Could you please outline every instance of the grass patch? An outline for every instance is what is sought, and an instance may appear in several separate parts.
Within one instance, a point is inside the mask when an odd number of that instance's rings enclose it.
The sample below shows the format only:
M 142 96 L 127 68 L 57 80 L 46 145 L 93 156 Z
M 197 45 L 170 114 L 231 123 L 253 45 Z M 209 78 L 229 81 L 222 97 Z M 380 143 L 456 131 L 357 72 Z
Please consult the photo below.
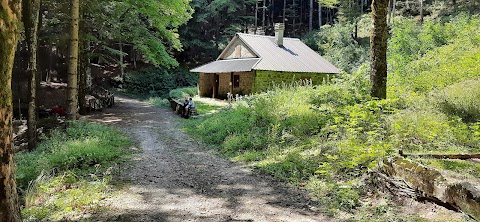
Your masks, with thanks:
M 165 108 L 170 107 L 170 103 L 167 99 L 163 99 L 159 97 L 151 97 L 145 101 L 148 103 L 156 107 Z
M 223 108 L 223 106 L 219 106 L 208 104 L 203 102 L 195 101 L 195 105 L 197 110 L 200 115 L 204 114 L 208 114 L 214 112 Z
M 128 138 L 117 130 L 107 126 L 79 121 L 69 123 L 67 129 L 53 131 L 50 136 L 41 143 L 35 151 L 28 153 L 22 153 L 15 156 L 17 167 L 16 175 L 18 187 L 25 201 L 25 207 L 22 211 L 23 217 L 30 221 L 47 220 L 66 220 L 77 217 L 83 214 L 100 210 L 102 206 L 101 202 L 112 190 L 110 185 L 112 170 L 117 163 L 127 160 L 129 152 L 128 148 L 132 143 Z

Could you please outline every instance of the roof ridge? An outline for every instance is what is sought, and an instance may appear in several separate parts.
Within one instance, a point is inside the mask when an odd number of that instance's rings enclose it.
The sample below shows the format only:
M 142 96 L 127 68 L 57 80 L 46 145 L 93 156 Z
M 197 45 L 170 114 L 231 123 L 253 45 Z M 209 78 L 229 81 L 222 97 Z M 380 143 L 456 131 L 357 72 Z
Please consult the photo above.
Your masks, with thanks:
M 229 58 L 216 60 L 218 61 L 233 60 L 247 60 L 256 59 L 260 59 L 257 57 L 250 57 L 246 58 L 245 57 L 241 58 Z
M 256 37 L 271 38 L 275 38 L 275 36 L 259 35 L 255 34 L 243 33 L 237 33 L 237 35 L 246 35 Z M 288 37 L 284 37 L 284 39 L 297 40 L 302 41 L 298 38 Z

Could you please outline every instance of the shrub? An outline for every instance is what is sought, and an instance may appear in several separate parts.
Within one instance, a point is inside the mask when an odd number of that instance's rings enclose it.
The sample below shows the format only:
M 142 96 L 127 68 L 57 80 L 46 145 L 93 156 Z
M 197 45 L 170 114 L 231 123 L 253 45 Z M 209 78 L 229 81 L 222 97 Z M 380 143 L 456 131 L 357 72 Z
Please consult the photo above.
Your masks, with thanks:
M 327 25 L 322 26 L 320 31 L 317 31 L 307 34 L 303 40 L 304 42 L 317 51 L 326 59 L 345 72 L 349 73 L 353 71 L 362 64 L 368 60 L 368 44 L 361 44 L 351 36 L 354 29 L 353 24 L 338 23 L 333 26 Z
M 415 93 L 424 93 L 436 89 L 441 89 L 449 85 L 463 81 L 470 78 L 477 78 L 480 74 L 480 32 L 478 28 L 480 25 L 480 17 L 476 16 L 460 15 L 451 19 L 444 23 L 428 22 L 422 26 L 416 25 L 414 21 L 404 20 L 397 22 L 392 31 L 392 36 L 389 42 L 389 64 L 390 68 L 388 93 L 389 97 L 408 97 Z
M 480 79 L 471 79 L 453 85 L 446 88 L 440 92 L 436 94 L 436 100 L 441 110 L 447 114 L 461 117 L 463 121 L 468 122 L 475 122 L 480 120 Z
M 396 144 L 399 149 L 404 149 L 408 151 L 421 151 L 446 149 L 447 144 L 445 143 L 454 139 L 448 123 L 448 118 L 445 114 L 432 110 L 413 110 L 409 109 L 400 112 L 395 115 L 392 124 L 392 128 L 396 136 L 397 144 Z
M 19 154 L 15 155 L 17 166 L 16 176 L 18 185 L 21 189 L 25 189 L 28 185 L 33 180 L 44 171 L 48 173 L 52 171 L 58 172 L 62 172 L 70 170 L 89 171 L 95 171 L 95 165 L 107 165 L 111 163 L 122 159 L 127 153 L 126 147 L 130 144 L 130 140 L 118 131 L 112 128 L 106 126 L 84 122 L 72 122 L 65 131 L 55 131 L 32 152 Z
M 159 96 L 163 97 L 167 95 L 170 90 L 175 88 L 176 86 L 175 80 L 170 72 L 164 69 L 152 67 L 128 73 L 125 79 L 125 87 L 130 93 L 142 95 Z
M 198 78 L 198 74 L 189 72 L 187 69 L 183 68 L 171 69 L 167 69 L 152 67 L 135 71 L 128 73 L 125 79 L 125 88 L 131 93 L 144 96 L 149 96 L 168 97 L 170 90 L 180 87 L 184 87 L 189 86 L 196 85 Z
M 174 89 L 169 92 L 169 97 L 177 99 L 182 99 L 185 97 L 195 97 L 193 96 L 197 95 L 198 91 L 197 87 L 186 87 L 184 88 L 180 88 Z

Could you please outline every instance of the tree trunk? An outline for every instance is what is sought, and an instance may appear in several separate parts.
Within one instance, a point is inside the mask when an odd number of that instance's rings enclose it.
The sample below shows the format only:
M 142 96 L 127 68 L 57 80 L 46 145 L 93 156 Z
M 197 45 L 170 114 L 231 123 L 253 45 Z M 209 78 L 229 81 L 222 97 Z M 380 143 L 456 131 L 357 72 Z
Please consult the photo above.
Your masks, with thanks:
M 360 0 L 360 10 L 362 16 L 364 12 L 364 0 Z
M 310 0 L 309 11 L 309 31 L 312 31 L 313 29 L 313 6 L 314 8 L 313 0 Z
M 266 30 L 265 26 L 266 14 L 266 0 L 263 0 L 263 4 L 262 11 L 263 9 L 262 22 L 262 30 L 264 36 L 265 34 L 265 30 Z
M 392 0 L 388 0 L 388 4 L 387 19 L 387 25 L 391 24 L 390 23 L 391 13 L 392 10 L 391 9 L 392 4 Z
M 258 1 L 256 1 L 255 10 L 255 25 L 254 34 L 257 34 L 258 24 Z
M 286 21 L 286 0 L 284 0 L 283 9 L 283 14 L 282 21 L 283 19 L 282 23 L 285 23 Z
M 121 78 L 123 79 L 125 78 L 124 61 L 123 48 L 123 44 L 121 40 L 119 42 L 119 48 L 120 54 L 119 58 Z
M 32 16 L 24 16 L 23 20 L 25 31 L 25 35 L 27 46 L 28 58 L 28 62 L 27 73 L 29 77 L 29 81 L 28 85 L 29 91 L 29 100 L 27 120 L 28 130 L 28 147 L 31 152 L 36 146 L 36 94 L 37 62 L 38 40 L 38 32 L 40 4 L 40 0 L 24 0 L 23 3 L 23 8 L 24 14 L 30 15 Z
M 70 51 L 69 55 L 68 76 L 68 94 L 67 105 L 68 103 L 67 112 L 67 118 L 70 120 L 76 120 L 78 115 L 78 71 L 79 33 L 79 0 L 71 0 L 71 4 L 70 39 Z
M 422 17 L 424 17 L 423 12 L 423 0 L 420 0 L 420 23 L 423 23 L 424 18 Z
M 82 50 L 83 52 L 80 60 L 79 81 L 78 95 L 79 107 L 79 113 L 80 115 L 84 115 L 88 114 L 86 104 L 85 97 L 87 93 L 87 75 L 89 64 L 87 56 L 88 54 L 88 45 L 89 44 L 82 42 Z
M 392 20 L 394 19 L 396 8 L 396 0 L 393 0 L 393 2 L 391 16 L 390 16 Z M 390 25 L 390 22 L 389 23 Z
M 319 1 L 318 5 L 319 5 L 318 15 L 319 19 L 319 31 L 322 25 L 322 5 L 320 1 Z
M 372 14 L 373 28 L 371 33 L 370 44 L 370 54 L 371 70 L 370 75 L 371 85 L 371 96 L 377 98 L 382 99 L 386 98 L 387 69 L 386 50 L 387 52 L 387 16 L 388 0 L 373 0 L 371 6 L 372 10 Z
M 0 65 L 0 221 L 5 222 L 20 222 L 21 220 L 15 181 L 12 144 L 13 135 L 12 128 L 12 118 L 13 114 L 12 99 L 11 82 L 14 59 L 18 38 L 18 26 L 21 15 L 21 0 L 3 0 L 0 4 Z
M 293 28 L 292 27 L 293 35 L 294 36 L 296 36 L 296 17 L 295 0 L 292 0 L 292 4 L 293 16 L 293 20 L 292 24 Z

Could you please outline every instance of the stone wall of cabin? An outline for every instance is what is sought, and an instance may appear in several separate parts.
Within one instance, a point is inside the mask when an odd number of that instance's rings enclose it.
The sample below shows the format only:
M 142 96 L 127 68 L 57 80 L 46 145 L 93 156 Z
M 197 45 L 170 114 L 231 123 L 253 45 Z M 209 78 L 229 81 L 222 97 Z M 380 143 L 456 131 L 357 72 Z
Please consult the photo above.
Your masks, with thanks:
M 290 84 L 296 81 L 303 80 L 311 80 L 314 85 L 322 84 L 324 82 L 328 81 L 333 78 L 335 74 L 310 73 L 299 73 L 289 72 L 269 71 L 257 70 L 253 88 L 253 92 L 259 92 L 266 91 L 273 88 L 276 85 L 280 85 L 284 83 Z
M 214 74 L 200 73 L 199 76 L 198 84 L 199 90 L 199 96 L 204 97 L 212 97 L 213 90 L 214 86 Z
M 244 95 L 248 95 L 252 93 L 254 81 L 255 81 L 255 72 L 253 71 L 249 72 L 246 72 L 234 73 L 234 75 L 240 75 L 240 78 L 239 87 L 234 87 L 234 94 Z
M 239 87 L 233 87 L 233 94 L 246 95 L 251 94 L 253 85 L 255 78 L 254 72 L 237 72 L 232 75 L 239 75 Z M 215 74 L 211 73 L 201 73 L 199 77 L 199 92 L 201 97 L 212 97 L 214 88 Z M 218 73 L 219 77 L 219 85 L 218 94 L 217 98 L 226 98 L 231 89 L 231 83 L 232 73 Z

